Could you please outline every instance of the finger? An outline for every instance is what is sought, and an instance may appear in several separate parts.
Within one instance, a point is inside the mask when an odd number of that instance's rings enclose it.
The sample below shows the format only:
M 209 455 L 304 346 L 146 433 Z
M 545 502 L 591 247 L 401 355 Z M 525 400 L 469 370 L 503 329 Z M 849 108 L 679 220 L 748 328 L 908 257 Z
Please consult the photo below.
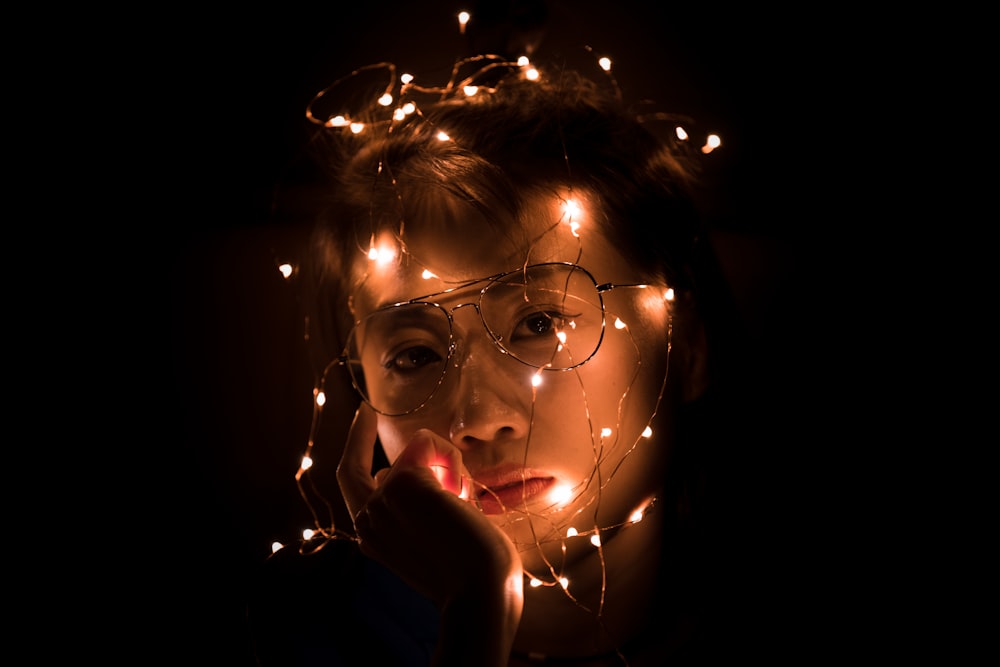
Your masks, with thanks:
M 471 478 L 463 463 L 461 451 L 450 442 L 427 429 L 421 429 L 415 433 L 395 463 L 395 467 L 426 467 L 431 469 L 443 488 L 460 497 L 466 497 L 469 491 L 467 487 Z
M 377 417 L 373 410 L 363 402 L 358 409 L 349 431 L 346 444 L 336 474 L 343 498 L 352 517 L 356 517 L 364 506 L 375 487 L 374 481 L 371 475 L 375 442 L 377 435 Z

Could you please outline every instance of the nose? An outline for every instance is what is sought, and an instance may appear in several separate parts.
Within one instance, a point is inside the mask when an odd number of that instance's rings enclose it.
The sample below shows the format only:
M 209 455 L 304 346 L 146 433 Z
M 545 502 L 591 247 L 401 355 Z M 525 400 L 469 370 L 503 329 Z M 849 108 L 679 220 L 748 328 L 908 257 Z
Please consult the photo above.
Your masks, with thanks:
M 531 395 L 527 368 L 501 353 L 480 327 L 480 335 L 472 336 L 475 340 L 466 340 L 464 352 L 453 358 L 458 376 L 450 433 L 451 440 L 459 448 L 465 450 L 478 446 L 515 441 L 526 438 L 528 433 Z

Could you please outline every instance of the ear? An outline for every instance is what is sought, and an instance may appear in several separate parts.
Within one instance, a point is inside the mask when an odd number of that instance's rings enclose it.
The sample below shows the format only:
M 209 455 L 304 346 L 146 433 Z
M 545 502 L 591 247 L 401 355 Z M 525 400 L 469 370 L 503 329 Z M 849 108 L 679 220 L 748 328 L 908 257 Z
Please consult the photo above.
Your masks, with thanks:
M 704 325 L 698 317 L 687 317 L 675 323 L 670 364 L 670 371 L 674 376 L 681 400 L 685 403 L 693 402 L 703 395 L 709 385 L 708 354 L 707 336 Z

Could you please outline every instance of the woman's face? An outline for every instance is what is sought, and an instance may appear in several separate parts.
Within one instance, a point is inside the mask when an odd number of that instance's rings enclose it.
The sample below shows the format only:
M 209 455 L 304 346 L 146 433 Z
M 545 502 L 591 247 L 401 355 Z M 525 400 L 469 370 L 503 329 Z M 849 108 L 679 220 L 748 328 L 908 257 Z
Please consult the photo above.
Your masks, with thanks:
M 433 395 L 419 410 L 400 416 L 378 416 L 378 435 L 389 461 L 394 461 L 418 429 L 430 429 L 456 446 L 472 479 L 472 500 L 518 544 L 526 569 L 542 568 L 540 548 L 551 558 L 558 556 L 568 529 L 582 533 L 621 525 L 654 498 L 669 455 L 671 426 L 668 395 L 660 404 L 667 366 L 669 303 L 664 297 L 666 285 L 633 286 L 643 281 L 624 257 L 596 231 L 595 213 L 582 195 L 573 193 L 580 210 L 567 215 L 564 197 L 536 197 L 524 214 L 524 242 L 502 238 L 480 226 L 468 234 L 417 235 L 406 239 L 407 253 L 403 261 L 367 262 L 367 274 L 351 302 L 358 321 L 381 306 L 447 290 L 466 281 L 545 262 L 569 262 L 587 269 L 599 283 L 626 284 L 604 293 L 605 325 L 599 349 L 588 362 L 567 371 L 540 371 L 504 353 L 487 331 L 475 306 L 486 282 L 425 299 L 452 311 L 454 351 L 450 354 L 428 342 L 431 335 L 407 321 L 392 331 L 401 338 L 380 345 L 403 373 L 440 367 L 445 375 Z M 557 314 L 550 298 L 546 308 L 524 310 L 500 305 L 485 314 L 503 344 L 516 351 L 563 327 L 572 333 L 570 319 L 583 313 L 560 302 Z M 381 391 L 379 378 L 368 375 L 369 393 Z M 578 289 L 586 292 L 590 281 L 582 280 Z

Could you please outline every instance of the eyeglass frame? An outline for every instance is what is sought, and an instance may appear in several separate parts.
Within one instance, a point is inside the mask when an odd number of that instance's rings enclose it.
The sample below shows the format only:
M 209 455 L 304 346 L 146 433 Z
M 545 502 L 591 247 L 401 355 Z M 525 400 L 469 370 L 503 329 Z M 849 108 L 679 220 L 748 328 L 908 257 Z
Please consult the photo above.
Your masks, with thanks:
M 454 332 L 454 312 L 460 308 L 473 306 L 487 334 L 500 353 L 527 366 L 538 370 L 558 372 L 573 370 L 589 362 L 597 353 L 603 343 L 607 313 L 603 295 L 617 288 L 646 288 L 648 283 L 599 283 L 590 271 L 578 264 L 571 262 L 542 262 L 467 281 L 448 289 L 381 306 L 355 322 L 347 336 L 345 346 L 340 355 L 330 364 L 346 367 L 353 386 L 363 401 L 379 414 L 390 417 L 396 417 L 410 415 L 425 407 L 437 393 L 444 381 L 447 371 L 447 364 L 457 348 Z M 550 366 L 539 366 L 520 358 L 505 347 L 487 323 L 482 313 L 481 306 L 484 295 L 492 286 L 505 277 L 547 266 L 559 266 L 582 272 L 592 283 L 597 294 L 601 312 L 601 332 L 593 351 L 583 360 L 569 367 L 554 368 Z M 444 362 L 445 367 L 429 394 L 415 407 L 403 412 L 386 412 L 376 407 L 359 386 L 351 367 L 352 361 L 349 348 L 357 327 L 374 314 L 405 306 L 422 304 L 439 309 L 446 317 L 448 324 L 448 350 Z M 457 304 L 449 308 L 436 301 L 426 300 L 460 291 L 483 282 L 487 283 L 478 293 L 478 299 Z M 355 365 L 361 361 L 354 360 Z

